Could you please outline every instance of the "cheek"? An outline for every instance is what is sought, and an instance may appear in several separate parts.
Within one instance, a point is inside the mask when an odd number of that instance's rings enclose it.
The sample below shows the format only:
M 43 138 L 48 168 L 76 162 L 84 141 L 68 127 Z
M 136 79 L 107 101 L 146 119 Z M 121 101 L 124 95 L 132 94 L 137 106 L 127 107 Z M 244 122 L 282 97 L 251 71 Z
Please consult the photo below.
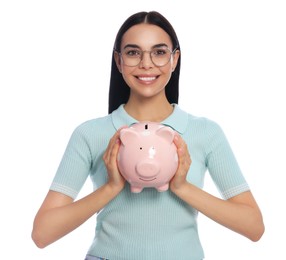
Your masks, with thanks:
M 161 74 L 164 75 L 169 78 L 171 77 L 173 70 L 172 64 L 170 62 L 169 64 L 165 66 L 160 68 Z
M 122 65 L 121 66 L 121 72 L 124 79 L 128 79 L 128 78 L 130 79 L 135 73 L 136 67 L 129 67 Z
M 161 67 L 160 68 L 161 72 L 165 74 L 171 74 L 173 71 L 174 66 L 175 68 L 175 64 L 172 58 L 165 66 Z
M 131 86 L 130 85 L 129 83 L 134 79 L 134 68 L 131 67 L 121 66 L 121 73 L 123 78 L 127 84 L 127 85 Z
M 121 73 L 126 76 L 130 76 L 130 75 L 134 74 L 134 72 L 136 69 L 136 67 L 132 67 L 124 66 L 122 63 L 120 67 L 121 69 Z

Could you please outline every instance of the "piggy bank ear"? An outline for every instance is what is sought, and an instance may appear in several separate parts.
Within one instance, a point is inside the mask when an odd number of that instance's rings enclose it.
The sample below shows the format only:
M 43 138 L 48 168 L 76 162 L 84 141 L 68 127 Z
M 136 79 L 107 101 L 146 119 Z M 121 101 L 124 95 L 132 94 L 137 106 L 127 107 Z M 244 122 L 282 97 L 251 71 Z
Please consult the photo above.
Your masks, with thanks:
M 120 131 L 120 139 L 123 145 L 129 144 L 136 143 L 139 138 L 139 134 L 132 129 L 130 128 L 125 128 Z
M 168 143 L 172 143 L 174 139 L 175 135 L 174 131 L 169 127 L 165 126 L 160 128 L 156 131 L 156 135 L 160 136 L 161 137 L 167 141 Z

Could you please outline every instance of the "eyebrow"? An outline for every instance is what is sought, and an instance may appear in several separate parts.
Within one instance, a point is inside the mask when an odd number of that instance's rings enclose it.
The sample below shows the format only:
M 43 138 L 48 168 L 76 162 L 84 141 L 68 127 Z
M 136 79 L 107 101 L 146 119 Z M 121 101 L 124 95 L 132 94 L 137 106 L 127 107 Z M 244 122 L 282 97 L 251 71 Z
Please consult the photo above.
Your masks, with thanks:
M 130 48 L 136 48 L 141 49 L 140 46 L 139 46 L 135 44 L 128 44 L 126 45 L 125 45 L 123 49 Z M 168 45 L 164 43 L 160 43 L 160 44 L 153 45 L 151 48 L 151 49 L 156 48 L 163 47 L 167 47 L 168 49 Z

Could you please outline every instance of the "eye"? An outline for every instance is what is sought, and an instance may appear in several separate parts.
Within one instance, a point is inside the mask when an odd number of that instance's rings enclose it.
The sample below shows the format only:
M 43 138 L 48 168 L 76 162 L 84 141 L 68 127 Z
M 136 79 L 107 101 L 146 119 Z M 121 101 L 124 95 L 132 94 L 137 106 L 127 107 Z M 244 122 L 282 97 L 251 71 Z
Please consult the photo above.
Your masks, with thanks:
M 152 50 L 152 55 L 155 56 L 163 56 L 167 54 L 168 53 L 168 49 L 164 48 L 156 48 Z
M 140 58 L 141 54 L 141 51 L 137 49 L 126 49 L 124 53 L 125 55 L 131 57 L 135 57 L 139 56 Z
M 141 147 L 138 149 L 142 150 L 144 148 Z

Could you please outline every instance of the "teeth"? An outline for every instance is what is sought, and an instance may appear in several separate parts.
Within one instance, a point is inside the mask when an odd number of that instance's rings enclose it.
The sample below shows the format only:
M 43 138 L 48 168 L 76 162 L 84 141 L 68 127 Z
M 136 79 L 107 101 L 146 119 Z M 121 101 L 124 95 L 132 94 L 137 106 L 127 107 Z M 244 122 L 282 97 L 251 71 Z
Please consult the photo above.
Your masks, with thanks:
M 156 79 L 156 77 L 138 77 L 140 80 L 145 81 L 151 81 Z

